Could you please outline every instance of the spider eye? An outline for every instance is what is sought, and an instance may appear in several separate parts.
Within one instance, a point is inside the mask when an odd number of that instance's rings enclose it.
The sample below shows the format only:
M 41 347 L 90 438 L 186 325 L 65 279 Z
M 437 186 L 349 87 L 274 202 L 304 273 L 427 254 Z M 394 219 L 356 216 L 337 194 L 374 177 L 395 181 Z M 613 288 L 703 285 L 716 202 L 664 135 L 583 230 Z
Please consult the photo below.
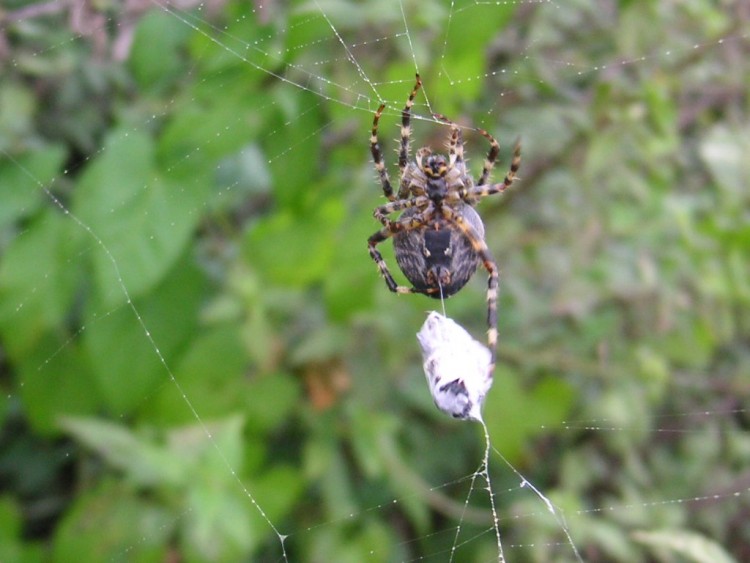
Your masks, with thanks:
M 448 170 L 448 166 L 442 165 L 440 166 L 423 166 L 422 170 L 425 174 L 431 178 L 442 178 Z
M 438 178 L 443 177 L 447 173 L 448 167 L 443 163 L 438 165 L 428 166 L 430 165 L 423 166 L 423 172 L 428 176 L 432 178 Z
M 445 176 L 448 170 L 448 166 L 444 157 L 440 155 L 430 155 L 422 167 L 423 172 L 430 178 L 439 178 Z

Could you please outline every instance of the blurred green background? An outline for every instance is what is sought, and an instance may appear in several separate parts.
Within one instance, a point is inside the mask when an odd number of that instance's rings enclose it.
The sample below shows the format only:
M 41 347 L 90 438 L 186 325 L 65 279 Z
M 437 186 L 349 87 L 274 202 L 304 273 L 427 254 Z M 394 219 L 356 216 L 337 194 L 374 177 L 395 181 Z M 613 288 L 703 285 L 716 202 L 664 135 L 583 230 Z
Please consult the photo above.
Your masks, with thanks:
M 750 561 L 750 190 L 750 10 L 747 3 L 565 0 L 553 3 L 274 1 L 257 9 L 245 2 L 39 2 L 6 0 L 0 17 L 0 561 L 449 561 L 492 561 L 498 559 L 487 496 L 479 480 L 464 507 L 485 443 L 478 425 L 451 420 L 434 409 L 423 377 L 415 334 L 435 300 L 390 294 L 366 252 L 366 238 L 379 227 L 371 210 L 383 201 L 367 147 L 372 114 L 382 98 L 389 104 L 380 132 L 393 179 L 398 115 L 419 69 L 426 86 L 415 107 L 414 144 L 443 145 L 447 129 L 428 120 L 432 109 L 497 135 L 502 149 L 494 178 L 503 177 L 515 136 L 524 140 L 520 179 L 509 194 L 486 199 L 479 207 L 501 274 L 499 362 L 484 413 L 495 448 L 557 505 L 584 561 Z M 565 530 L 494 452 L 489 465 L 507 561 L 575 561 Z M 481 270 L 462 293 L 445 302 L 448 314 L 483 339 L 486 277 Z M 487 142 L 468 129 L 466 152 L 477 174 Z M 395 270 L 389 243 L 383 251 Z

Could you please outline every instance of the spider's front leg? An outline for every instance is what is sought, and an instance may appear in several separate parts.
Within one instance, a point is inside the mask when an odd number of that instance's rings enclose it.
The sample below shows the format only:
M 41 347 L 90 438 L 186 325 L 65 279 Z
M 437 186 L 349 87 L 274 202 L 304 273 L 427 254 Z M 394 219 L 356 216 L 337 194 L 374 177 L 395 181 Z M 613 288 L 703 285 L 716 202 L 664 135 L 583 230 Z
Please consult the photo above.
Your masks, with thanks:
M 403 286 L 399 286 L 393 277 L 376 246 L 399 232 L 412 230 L 425 224 L 432 216 L 434 212 L 434 206 L 425 195 L 416 198 L 407 200 L 397 200 L 376 208 L 373 214 L 385 227 L 369 237 L 368 242 L 368 248 L 370 255 L 375 262 L 390 291 L 397 293 L 412 293 L 419 292 L 414 288 Z M 388 219 L 387 214 L 421 205 L 427 205 L 423 211 L 410 216 L 396 220 Z
M 463 198 L 478 200 L 489 195 L 502 192 L 512 184 L 520 167 L 521 159 L 521 150 L 520 141 L 516 141 L 510 167 L 503 181 L 496 184 L 480 184 L 463 190 L 458 194 Z
M 479 133 L 487 139 L 490 143 L 490 148 L 484 162 L 482 172 L 476 183 L 477 186 L 485 185 L 494 166 L 496 160 L 499 154 L 499 145 L 493 136 L 483 129 L 479 129 Z
M 399 188 L 398 197 L 401 199 L 406 198 L 409 192 L 408 187 L 408 183 L 404 182 L 404 173 L 408 164 L 411 130 L 410 126 L 411 112 L 415 98 L 422 84 L 419 74 L 416 74 L 416 82 L 408 98 L 405 106 L 402 111 L 402 121 L 400 131 L 400 138 L 401 138 L 398 162 L 401 176 L 401 182 Z
M 456 164 L 463 164 L 464 160 L 464 155 L 463 153 L 464 145 L 462 132 L 459 126 L 454 122 L 442 114 L 434 113 L 433 117 L 445 123 L 450 125 L 451 131 L 451 137 L 448 145 L 450 162 Z
M 394 193 L 384 161 L 378 138 L 378 127 L 380 118 L 385 107 L 385 104 L 381 104 L 375 114 L 373 120 L 370 141 L 371 153 L 378 176 L 385 196 L 388 200 L 393 201 L 396 199 Z
M 498 335 L 497 324 L 497 305 L 499 281 L 499 272 L 497 264 L 491 254 L 484 240 L 474 228 L 464 219 L 462 215 L 449 207 L 445 205 L 442 209 L 443 216 L 461 230 L 471 244 L 473 249 L 481 259 L 484 267 L 488 272 L 488 286 L 486 295 L 488 310 L 487 319 L 488 329 L 487 333 L 488 345 L 491 355 L 489 370 L 490 375 L 494 370 Z

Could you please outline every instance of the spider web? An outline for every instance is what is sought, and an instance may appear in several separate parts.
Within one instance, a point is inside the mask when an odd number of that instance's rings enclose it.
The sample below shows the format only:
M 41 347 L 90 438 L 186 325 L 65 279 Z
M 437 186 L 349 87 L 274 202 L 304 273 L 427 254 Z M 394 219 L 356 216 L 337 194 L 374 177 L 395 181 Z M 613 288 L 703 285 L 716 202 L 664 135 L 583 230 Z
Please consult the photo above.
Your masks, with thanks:
M 437 57 L 436 70 L 415 105 L 413 129 L 447 131 L 431 117 L 434 110 L 451 116 L 463 114 L 462 99 L 475 96 L 484 82 L 494 84 L 494 95 L 486 98 L 478 120 L 465 128 L 484 127 L 505 141 L 499 170 L 507 160 L 508 139 L 523 133 L 525 155 L 546 148 L 562 124 L 550 121 L 529 132 L 519 114 L 503 123 L 505 107 L 520 96 L 513 83 L 533 66 L 540 90 L 571 89 L 563 94 L 575 99 L 575 85 L 611 73 L 669 74 L 675 65 L 707 60 L 747 44 L 748 32 L 735 28 L 713 37 L 709 32 L 694 43 L 660 46 L 628 58 L 612 58 L 604 48 L 601 61 L 583 57 L 576 49 L 576 16 L 603 28 L 613 22 L 575 2 L 444 2 L 431 27 L 421 25 L 419 8 L 399 1 L 371 18 L 387 18 L 392 26 L 364 28 L 350 24 L 345 3 L 316 1 L 300 5 L 284 25 L 255 28 L 252 36 L 241 33 L 249 20 L 274 21 L 273 6 L 242 7 L 220 25 L 208 6 L 151 1 L 151 7 L 203 41 L 195 50 L 196 69 L 189 69 L 186 78 L 201 76 L 197 68 L 205 59 L 217 67 L 205 86 L 216 97 L 237 95 L 221 73 L 246 72 L 251 80 L 267 81 L 279 98 L 265 97 L 255 111 L 280 111 L 285 120 L 265 138 L 263 157 L 250 153 L 268 176 L 280 168 L 301 169 L 311 166 L 308 150 L 353 125 L 362 162 L 368 157 L 366 137 L 374 109 L 386 102 L 385 122 L 396 123 L 416 72 L 424 73 Z M 716 483 L 718 492 L 707 494 L 686 487 L 656 492 L 653 501 L 614 499 L 594 507 L 582 506 L 577 498 L 556 497 L 537 486 L 536 467 L 517 470 L 504 454 L 497 418 L 475 435 L 471 424 L 458 431 L 486 445 L 477 449 L 478 470 L 432 485 L 400 462 L 389 443 L 377 451 L 391 452 L 390 469 L 403 477 L 392 498 L 352 507 L 350 513 L 328 514 L 304 527 L 293 526 L 277 513 L 274 500 L 257 495 L 255 484 L 241 475 L 242 464 L 226 441 L 232 432 L 213 423 L 216 412 L 201 412 L 200 399 L 183 385 L 168 332 L 176 327 L 160 327 L 154 303 L 138 305 L 141 283 L 133 277 L 136 257 L 123 253 L 106 227 L 106 218 L 81 212 L 69 203 L 71 195 L 60 189 L 68 176 L 107 155 L 113 146 L 102 144 L 59 176 L 47 177 L 7 147 L 2 150 L 13 171 L 47 195 L 64 221 L 76 225 L 82 236 L 81 251 L 61 269 L 72 277 L 97 255 L 99 283 L 111 288 L 66 336 L 29 354 L 31 371 L 23 371 L 8 399 L 19 399 L 37 379 L 65 369 L 85 336 L 112 340 L 108 324 L 119 324 L 140 337 L 166 376 L 162 387 L 146 390 L 135 403 L 145 409 L 162 394 L 188 409 L 223 472 L 232 479 L 234 496 L 251 505 L 262 526 L 276 535 L 275 547 L 266 546 L 268 560 L 296 561 L 294 546 L 312 545 L 321 530 L 340 530 L 348 522 L 365 525 L 372 515 L 419 512 L 413 507 L 426 499 L 453 514 L 454 522 L 427 533 L 416 530 L 396 550 L 402 560 L 461 560 L 466 552 L 479 561 L 528 559 L 535 553 L 555 554 L 562 560 L 587 560 L 598 556 L 579 549 L 605 528 L 587 528 L 601 515 L 612 512 L 623 522 L 636 513 L 666 511 L 672 506 L 747 503 L 748 489 L 740 480 Z M 623 441 L 633 432 L 669 437 L 684 433 L 700 442 L 717 427 L 748 414 L 744 407 L 672 413 L 656 420 L 651 428 L 640 428 L 622 414 L 565 422 L 555 431 L 573 436 L 594 433 Z M 527 38 L 515 59 L 505 59 L 519 40 L 511 24 L 506 38 L 493 48 L 494 62 L 485 68 L 482 55 L 470 54 L 471 38 L 463 36 L 467 20 L 479 25 L 483 18 L 497 25 L 518 15 L 517 11 L 534 10 L 549 22 L 549 30 L 570 36 L 571 51 L 548 53 L 544 36 Z M 42 295 L 53 296 L 51 284 L 72 283 L 42 263 L 36 284 L 9 294 L 10 323 Z M 226 142 L 237 131 L 249 126 L 247 115 L 229 116 L 216 129 L 216 141 L 193 146 L 185 142 L 172 158 L 175 170 Z M 481 279 L 446 305 L 449 313 L 477 321 L 472 326 L 481 331 Z M 353 164 L 364 181 L 347 196 L 347 212 L 367 215 L 377 200 L 377 190 L 359 161 Z M 171 110 L 164 106 L 148 117 L 131 120 L 118 147 L 128 146 L 128 136 L 138 141 Z M 214 196 L 180 190 L 177 195 L 188 199 L 185 215 L 201 214 Z M 148 230 L 181 217 L 153 216 L 150 208 L 135 213 Z M 85 443 L 98 444 L 95 430 L 73 421 L 66 426 Z M 145 173 L 135 194 L 157 193 L 161 179 Z M 377 534 L 371 539 L 373 560 L 387 559 L 392 552 L 378 545 Z M 143 547 L 137 541 L 109 558 L 123 559 Z M 506 277 L 517 277 L 513 260 L 500 261 Z M 476 163 L 486 150 L 469 143 L 466 150 Z M 539 173 L 522 169 L 517 201 L 523 199 L 524 179 Z M 384 76 L 382 52 L 398 60 Z M 35 230 L 17 230 L 10 242 L 30 238 Z M 382 288 L 382 307 L 396 307 L 393 297 Z M 496 398 L 484 416 L 493 418 L 492 409 L 512 406 Z M 228 199 L 242 188 L 238 183 L 221 188 Z M 177 196 L 165 195 L 165 209 L 178 208 Z M 301 106 L 284 96 L 300 92 L 307 97 Z M 169 517 L 157 529 L 168 533 L 176 521 Z M 318 121 L 309 118 L 330 104 L 331 111 Z M 425 305 L 421 302 L 399 319 L 410 319 Z M 45 218 L 52 239 L 58 219 Z M 427 393 L 418 370 L 408 373 Z M 113 404 L 110 410 L 123 416 L 130 409 Z M 65 40 L 48 50 L 62 52 L 71 40 Z M 662 538 L 642 534 L 640 541 L 658 543 Z M 129 203 L 125 195 L 112 210 L 124 209 Z M 177 518 L 189 520 L 194 509 L 189 507 Z M 416 332 L 419 323 L 401 330 L 401 335 Z M 505 282 L 510 291 L 521 292 L 510 278 Z M 494 395 L 509 389 L 499 380 Z M 88 41 L 88 34 L 79 33 L 72 41 Z M 115 18 L 102 21 L 102 30 L 116 22 Z M 384 144 L 388 144 L 387 123 L 382 126 Z M 427 136 L 417 130 L 416 147 Z M 43 303 L 53 314 L 58 302 Z M 607 412 L 603 398 L 595 412 Z M 213 171 L 219 176 L 229 163 Z M 281 492 L 284 484 L 268 487 Z M 6 337 L 6 348 L 16 345 Z M 520 203 L 518 209 L 534 215 Z M 359 250 L 363 242 L 350 241 Z M 216 50 L 225 58 L 214 60 Z M 387 159 L 393 174 L 394 159 Z

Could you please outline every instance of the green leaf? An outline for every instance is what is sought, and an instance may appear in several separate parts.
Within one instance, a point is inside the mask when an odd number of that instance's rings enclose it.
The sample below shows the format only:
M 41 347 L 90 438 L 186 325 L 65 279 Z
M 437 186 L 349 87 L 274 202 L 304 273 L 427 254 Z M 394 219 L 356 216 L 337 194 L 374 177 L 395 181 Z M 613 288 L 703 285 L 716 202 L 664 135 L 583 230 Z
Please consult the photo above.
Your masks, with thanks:
M 736 563 L 736 559 L 726 552 L 723 547 L 716 542 L 701 534 L 687 530 L 674 529 L 676 530 L 644 531 L 633 532 L 633 537 L 637 541 L 653 548 L 655 553 L 671 552 L 677 556 L 681 556 L 696 563 Z
M 22 530 L 22 520 L 20 512 L 15 504 L 10 498 L 0 497 L 0 540 L 1 538 L 0 547 L 7 542 L 15 540 Z
M 483 412 L 494 446 L 512 463 L 520 456 L 530 439 L 559 425 L 564 419 L 572 404 L 574 396 L 573 389 L 563 380 L 553 377 L 544 378 L 528 392 L 518 384 L 518 374 L 502 366 L 498 366 L 495 372 L 493 386 L 487 396 Z
M 65 151 L 62 146 L 50 145 L 24 154 L 12 160 L 6 158 L 0 159 L 0 224 L 0 228 L 4 228 L 14 221 L 29 216 L 37 210 L 43 202 L 50 201 L 43 188 L 51 189 L 50 184 L 59 171 L 65 157 Z
M 112 467 L 124 472 L 130 482 L 143 487 L 162 485 L 178 486 L 186 484 L 186 465 L 179 455 L 151 443 L 148 439 L 138 436 L 124 426 L 101 419 L 64 417 L 60 420 L 60 426 L 76 440 L 97 453 Z
M 701 157 L 715 179 L 732 201 L 740 202 L 747 199 L 747 180 L 750 176 L 750 164 L 746 156 L 750 151 L 750 129 L 732 130 L 724 125 L 718 125 L 712 128 L 700 148 Z
M 179 452 L 197 470 L 186 491 L 187 514 L 184 545 L 190 557 L 200 561 L 213 560 L 232 561 L 244 558 L 265 538 L 276 539 L 268 520 L 275 522 L 282 518 L 297 499 L 302 486 L 296 470 L 273 466 L 267 476 L 251 479 L 249 483 L 239 482 L 237 474 L 241 473 L 245 451 L 243 436 L 245 423 L 242 417 L 237 416 L 206 426 L 198 424 L 171 434 L 170 443 L 173 450 Z M 206 431 L 211 432 L 211 441 L 207 438 Z M 268 521 L 261 514 L 259 508 L 267 515 Z
M 171 513 L 155 504 L 124 484 L 107 481 L 77 497 L 72 509 L 66 512 L 55 532 L 52 551 L 54 561 L 64 562 L 73 561 L 131 561 L 160 563 L 169 558 L 170 542 L 181 515 Z
M 256 271 L 261 272 L 266 280 L 273 284 L 289 287 L 303 287 L 327 277 L 330 272 L 330 266 L 336 255 L 335 230 L 344 218 L 344 208 L 340 201 L 331 200 L 323 202 L 311 212 L 298 216 L 289 211 L 282 211 L 261 222 L 248 234 L 244 247 L 244 254 L 248 262 Z
M 330 434 L 331 428 L 324 418 L 318 421 L 318 433 L 307 442 L 304 453 L 305 459 L 303 463 L 308 480 L 315 482 L 320 491 L 323 505 L 321 509 L 324 518 L 330 519 L 339 518 L 345 518 L 357 510 L 355 501 L 356 497 L 346 461 L 334 437 Z
M 138 23 L 130 51 L 129 66 L 141 90 L 148 91 L 160 91 L 171 85 L 179 76 L 184 64 L 181 60 L 183 44 L 190 32 L 190 28 L 164 11 L 153 10 L 146 13 Z
M 106 403 L 112 412 L 121 415 L 135 409 L 157 388 L 162 385 L 172 386 L 168 366 L 172 366 L 174 354 L 190 337 L 194 329 L 198 310 L 203 294 L 203 278 L 201 273 L 191 265 L 180 264 L 153 292 L 134 303 L 135 310 L 129 305 L 122 305 L 114 309 L 108 309 L 105 304 L 92 300 L 86 308 L 86 326 L 91 328 L 84 333 L 84 346 L 89 356 L 94 375 Z
M 307 211 L 310 206 L 319 203 L 319 192 L 323 185 L 318 176 L 318 168 L 321 157 L 321 139 L 331 122 L 325 122 L 319 98 L 308 92 L 279 87 L 273 90 L 273 111 L 268 111 L 266 130 L 268 134 L 262 139 L 274 182 L 274 194 L 281 206 L 286 209 L 293 209 L 297 214 Z
M 288 420 L 299 406 L 302 393 L 300 386 L 299 379 L 287 374 L 277 373 L 256 376 L 250 379 L 246 387 L 244 397 L 245 409 L 249 416 L 248 425 L 259 432 L 269 432 L 275 429 Z
M 209 99 L 194 101 L 185 104 L 172 117 L 158 141 L 157 158 L 162 169 L 169 172 L 169 177 L 180 182 L 188 182 L 201 177 L 207 185 L 211 177 L 210 173 L 221 159 L 233 155 L 242 150 L 257 138 L 260 126 L 266 120 L 266 114 L 258 110 L 271 104 L 272 100 L 264 93 L 248 93 L 243 77 L 239 75 L 227 83 L 225 78 L 220 85 L 223 92 L 220 102 L 215 99 L 215 90 L 211 90 Z M 265 164 L 257 174 L 265 174 Z M 205 202 L 205 197 L 195 201 L 201 204 Z
M 313 330 L 296 340 L 290 348 L 290 358 L 292 366 L 302 366 L 317 362 L 322 362 L 338 356 L 350 346 L 349 333 L 344 327 L 338 325 L 320 324 Z
M 73 266 L 76 255 L 76 226 L 51 208 L 27 225 L 27 229 L 13 240 L 6 250 L 0 265 L 0 328 L 9 354 L 18 361 L 33 350 L 48 329 L 58 326 L 68 313 L 80 275 L 80 269 Z
M 228 471 L 228 466 L 237 473 L 241 471 L 244 458 L 245 443 L 243 439 L 245 424 L 244 416 L 232 415 L 216 421 L 210 422 L 202 420 L 197 423 L 175 429 L 170 432 L 168 440 L 169 448 L 186 463 L 197 468 L 200 473 L 206 476 L 209 481 L 214 481 L 218 476 L 230 483 L 236 483 L 236 476 L 232 476 L 232 471 Z
M 370 310 L 373 304 L 373 289 L 377 284 L 379 289 L 385 289 L 385 285 L 380 278 L 374 263 L 368 254 L 366 241 L 368 237 L 378 230 L 378 223 L 367 214 L 363 213 L 360 217 L 347 220 L 333 236 L 336 252 L 333 259 L 338 265 L 334 274 L 325 277 L 323 289 L 327 308 L 334 320 L 347 320 L 356 312 Z
M 283 521 L 290 513 L 299 500 L 305 488 L 305 482 L 299 468 L 277 462 L 271 466 L 261 475 L 253 477 L 250 481 L 250 488 L 254 497 L 271 522 Z M 256 527 L 267 528 L 267 523 L 257 511 L 253 511 Z
M 353 404 L 350 424 L 351 440 L 353 452 L 363 473 L 371 479 L 380 477 L 384 474 L 385 461 L 382 449 L 386 447 L 393 447 L 392 435 L 396 426 L 392 416 L 381 413 L 377 413 Z M 386 445 L 381 447 L 381 440 Z
M 14 82 L 9 79 L 4 81 L 0 89 L 0 151 L 5 151 L 15 146 L 18 142 L 18 138 L 22 138 L 33 131 L 33 118 L 37 108 L 37 103 L 30 85 L 27 89 L 21 85 L 21 81 Z
M 59 433 L 58 420 L 61 415 L 82 415 L 91 414 L 101 407 L 102 398 L 88 360 L 79 342 L 55 331 L 46 334 L 35 346 L 34 351 L 24 357 L 18 367 L 21 384 L 20 392 L 29 421 L 38 433 Z
M 23 521 L 21 511 L 10 498 L 0 496 L 0 561 L 23 563 L 34 563 L 44 561 L 42 546 L 22 540 L 22 529 Z
M 446 44 L 450 44 L 453 48 L 441 51 L 437 64 L 439 72 L 448 76 L 450 80 L 439 80 L 431 81 L 429 77 L 423 77 L 427 80 L 426 85 L 433 97 L 441 100 L 440 112 L 450 115 L 455 114 L 459 100 L 475 99 L 484 81 L 480 79 L 485 73 L 497 70 L 486 66 L 487 57 L 483 55 L 492 37 L 496 37 L 500 31 L 508 25 L 518 6 L 511 3 L 502 5 L 489 4 L 476 6 L 471 10 L 453 11 L 451 19 L 451 26 L 446 26 L 442 35 Z M 472 31 L 466 33 L 468 26 Z
M 248 553 L 255 548 L 270 529 L 265 521 L 256 527 L 251 522 L 251 511 L 255 510 L 251 500 L 239 490 L 236 483 L 228 483 L 225 479 L 221 479 L 221 473 L 215 473 L 218 482 L 200 481 L 186 491 L 188 511 L 184 528 L 184 538 L 182 542 L 188 561 L 235 561 L 247 558 Z
M 246 351 L 242 345 L 238 326 L 228 325 L 203 331 L 186 346 L 186 353 L 174 367 L 174 374 L 182 392 L 191 400 L 192 405 L 200 414 L 202 418 L 212 419 L 224 416 L 228 413 L 240 411 L 248 395 L 249 385 L 245 372 L 248 360 Z M 188 405 L 179 396 L 172 382 L 160 387 L 139 411 L 139 416 L 145 421 L 170 425 L 194 423 L 195 415 Z
M 83 222 L 92 240 L 92 251 L 99 297 L 109 308 L 144 294 L 155 286 L 166 274 L 189 242 L 189 238 L 200 217 L 201 203 L 208 188 L 198 179 L 194 183 L 175 184 L 155 169 L 153 141 L 141 132 L 115 131 L 108 138 L 104 151 L 85 171 L 74 194 L 73 208 L 75 213 Z

